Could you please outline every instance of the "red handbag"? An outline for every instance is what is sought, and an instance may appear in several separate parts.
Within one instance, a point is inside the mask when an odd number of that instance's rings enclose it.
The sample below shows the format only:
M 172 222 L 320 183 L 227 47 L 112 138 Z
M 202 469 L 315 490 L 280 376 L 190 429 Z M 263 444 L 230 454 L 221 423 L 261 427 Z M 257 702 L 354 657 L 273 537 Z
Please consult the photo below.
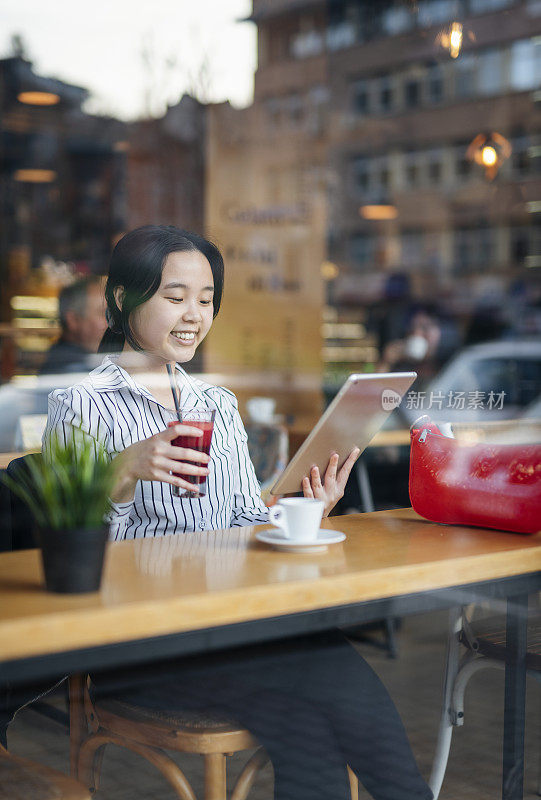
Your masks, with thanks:
M 436 425 L 425 417 L 413 424 L 411 431 L 409 490 L 412 507 L 420 515 L 435 522 L 486 527 L 521 533 L 534 533 L 541 530 L 541 444 L 518 445 L 504 444 L 467 444 L 443 435 Z

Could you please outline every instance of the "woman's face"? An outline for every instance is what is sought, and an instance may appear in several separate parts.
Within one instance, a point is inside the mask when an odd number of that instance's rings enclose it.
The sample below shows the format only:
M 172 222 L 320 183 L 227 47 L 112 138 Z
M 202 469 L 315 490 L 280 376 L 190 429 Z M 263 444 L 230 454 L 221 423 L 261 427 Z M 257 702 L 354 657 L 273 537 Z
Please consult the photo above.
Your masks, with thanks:
M 171 253 L 166 260 L 159 289 L 148 301 L 135 309 L 130 318 L 130 325 L 135 338 L 152 360 L 161 363 L 174 362 L 186 362 L 192 359 L 198 346 L 210 329 L 213 319 L 213 305 L 214 283 L 211 268 L 207 259 L 198 251 Z

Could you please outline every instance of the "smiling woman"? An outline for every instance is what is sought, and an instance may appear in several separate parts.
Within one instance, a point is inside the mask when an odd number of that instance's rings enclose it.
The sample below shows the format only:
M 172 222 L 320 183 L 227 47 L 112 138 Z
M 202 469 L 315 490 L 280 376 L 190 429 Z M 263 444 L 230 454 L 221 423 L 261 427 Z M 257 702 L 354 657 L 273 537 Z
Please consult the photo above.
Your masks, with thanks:
M 112 493 L 111 534 L 116 539 L 180 534 L 246 525 L 269 520 L 247 447 L 247 439 L 234 396 L 225 389 L 192 379 L 180 365 L 189 361 L 208 332 L 220 305 L 223 283 L 223 259 L 215 246 L 201 237 L 169 226 L 147 226 L 126 234 L 113 251 L 106 291 L 109 325 L 100 349 L 118 351 L 79 384 L 51 393 L 44 445 L 46 456 L 55 435 L 70 439 L 80 427 L 115 460 L 116 476 Z M 268 644 L 216 655 L 202 664 L 174 661 L 158 666 L 93 676 L 97 691 L 146 708 L 202 711 L 211 707 L 247 727 L 266 748 L 274 764 L 276 800 L 348 800 L 347 763 L 377 800 L 428 800 L 432 795 L 419 773 L 393 703 L 377 677 L 337 631 L 303 640 Z M 215 418 L 209 455 L 172 442 L 176 438 L 201 436 L 201 431 L 188 423 L 168 425 L 178 418 L 169 398 L 159 397 L 139 382 L 143 371 L 165 371 L 168 364 L 180 387 L 179 407 L 184 411 L 211 409 Z M 323 479 L 315 467 L 303 483 L 303 494 L 323 500 L 327 514 L 341 495 L 358 452 L 353 452 L 337 475 L 337 456 L 332 456 Z M 199 497 L 189 477 L 207 475 L 207 494 Z M 188 490 L 189 496 L 175 496 L 174 486 Z
M 115 482 L 111 494 L 111 537 L 117 539 L 224 528 L 267 521 L 268 517 L 247 447 L 247 439 L 234 395 L 225 389 L 191 378 L 180 365 L 190 361 L 210 329 L 221 304 L 224 268 L 222 256 L 216 246 L 197 234 L 169 226 L 144 226 L 125 235 L 113 250 L 106 290 L 108 327 L 99 349 L 111 355 L 83 381 L 66 390 L 57 390 L 50 396 L 48 422 L 44 438 L 45 453 L 55 433 L 68 439 L 78 427 L 91 436 L 116 460 Z M 180 437 L 201 437 L 201 430 L 188 424 L 170 425 L 179 418 L 172 406 L 172 393 L 159 393 L 138 382 L 142 373 L 166 374 L 166 365 L 174 365 L 174 375 L 181 390 L 180 403 L 183 413 L 198 409 L 212 409 L 215 414 L 210 457 L 196 448 L 173 443 Z M 337 456 L 332 456 L 323 479 L 315 467 L 302 485 L 304 496 L 323 499 L 327 515 L 341 496 L 356 456 L 355 451 L 337 474 Z M 192 490 L 206 476 L 207 494 L 202 496 Z M 178 488 L 192 493 L 191 499 L 178 498 Z

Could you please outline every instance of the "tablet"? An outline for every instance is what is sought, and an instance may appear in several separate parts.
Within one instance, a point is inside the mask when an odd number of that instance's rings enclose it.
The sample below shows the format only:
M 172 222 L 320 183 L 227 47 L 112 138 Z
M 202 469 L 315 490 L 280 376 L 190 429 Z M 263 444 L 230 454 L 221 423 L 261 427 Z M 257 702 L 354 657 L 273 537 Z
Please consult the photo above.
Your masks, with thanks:
M 350 375 L 325 412 L 271 489 L 273 495 L 300 492 L 303 478 L 308 475 L 312 466 L 317 465 L 323 478 L 330 456 L 334 453 L 339 453 L 339 469 L 356 445 L 362 452 L 383 424 L 390 413 L 397 407 L 417 376 L 415 372 L 403 373 L 359 374 Z

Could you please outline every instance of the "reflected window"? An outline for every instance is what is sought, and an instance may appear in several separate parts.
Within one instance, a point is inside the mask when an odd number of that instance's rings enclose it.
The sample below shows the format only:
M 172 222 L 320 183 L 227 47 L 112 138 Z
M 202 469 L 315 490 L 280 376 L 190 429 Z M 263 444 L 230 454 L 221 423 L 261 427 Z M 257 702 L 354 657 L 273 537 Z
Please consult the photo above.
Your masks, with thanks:
M 468 159 L 466 155 L 469 144 L 469 142 L 462 142 L 455 147 L 455 171 L 456 175 L 459 179 L 463 179 L 472 175 L 474 166 L 472 161 Z
M 441 183 L 443 175 L 443 152 L 439 149 L 435 149 L 426 152 L 427 159 L 427 176 L 429 184 L 433 185 L 437 185 Z
M 368 80 L 359 80 L 354 82 L 352 89 L 352 106 L 355 113 L 362 115 L 368 115 L 370 112 L 370 88 Z
M 348 17 L 348 10 L 345 0 L 333 0 L 328 7 L 328 27 L 326 33 L 326 45 L 329 50 L 333 51 L 348 47 L 355 43 L 356 37 L 356 33 L 355 26 Z
M 517 0 L 469 0 L 470 10 L 472 14 L 479 14 L 502 9 L 513 5 Z
M 461 274 L 479 270 L 492 271 L 496 266 L 496 236 L 497 230 L 485 226 L 476 228 L 463 228 L 455 231 L 455 261 L 454 270 L 456 274 Z
M 370 168 L 369 159 L 365 157 L 358 157 L 351 162 L 351 171 L 353 182 L 354 197 L 368 193 L 370 186 Z
M 385 75 L 380 78 L 378 82 L 378 90 L 377 94 L 379 99 L 379 107 L 381 111 L 385 113 L 391 111 L 394 103 L 393 82 L 390 75 Z
M 476 82 L 476 64 L 474 55 L 463 54 L 456 60 L 454 65 L 455 71 L 455 95 L 460 98 L 466 98 L 474 95 Z
M 383 33 L 390 36 L 401 34 L 411 29 L 414 23 L 414 16 L 411 9 L 403 5 L 397 5 L 382 12 L 381 24 Z
M 426 27 L 450 21 L 458 17 L 461 13 L 461 2 L 458 0 L 422 0 L 418 6 L 418 24 L 422 27 Z
M 355 234 L 350 238 L 349 245 L 349 254 L 352 264 L 358 269 L 363 270 L 374 265 L 377 247 L 377 241 L 376 237 L 365 234 Z
M 408 76 L 405 81 L 404 86 L 404 100 L 406 108 L 410 109 L 415 108 L 420 104 L 421 92 L 420 82 L 418 76 Z
M 419 230 L 410 230 L 402 232 L 400 240 L 401 244 L 401 267 L 415 270 L 424 266 L 425 259 L 424 236 L 424 232 Z
M 516 90 L 522 91 L 537 88 L 541 85 L 541 39 L 538 37 L 534 39 L 518 41 L 514 42 L 511 47 L 511 62 L 510 77 L 511 87 Z
M 504 88 L 503 59 L 503 51 L 499 50 L 487 50 L 480 54 L 478 58 L 477 81 L 478 79 L 478 91 L 483 94 L 495 94 L 501 92 Z
M 442 66 L 438 64 L 433 64 L 428 66 L 427 75 L 427 99 L 430 104 L 436 104 L 441 102 L 444 98 L 444 72 Z
M 349 255 L 353 266 L 360 270 L 364 270 L 373 267 L 376 259 L 377 245 L 377 238 L 364 233 L 357 233 L 352 236 L 349 241 Z
M 413 151 L 404 154 L 404 175 L 405 183 L 408 188 L 413 188 L 419 185 L 421 175 L 420 166 L 420 153 Z

